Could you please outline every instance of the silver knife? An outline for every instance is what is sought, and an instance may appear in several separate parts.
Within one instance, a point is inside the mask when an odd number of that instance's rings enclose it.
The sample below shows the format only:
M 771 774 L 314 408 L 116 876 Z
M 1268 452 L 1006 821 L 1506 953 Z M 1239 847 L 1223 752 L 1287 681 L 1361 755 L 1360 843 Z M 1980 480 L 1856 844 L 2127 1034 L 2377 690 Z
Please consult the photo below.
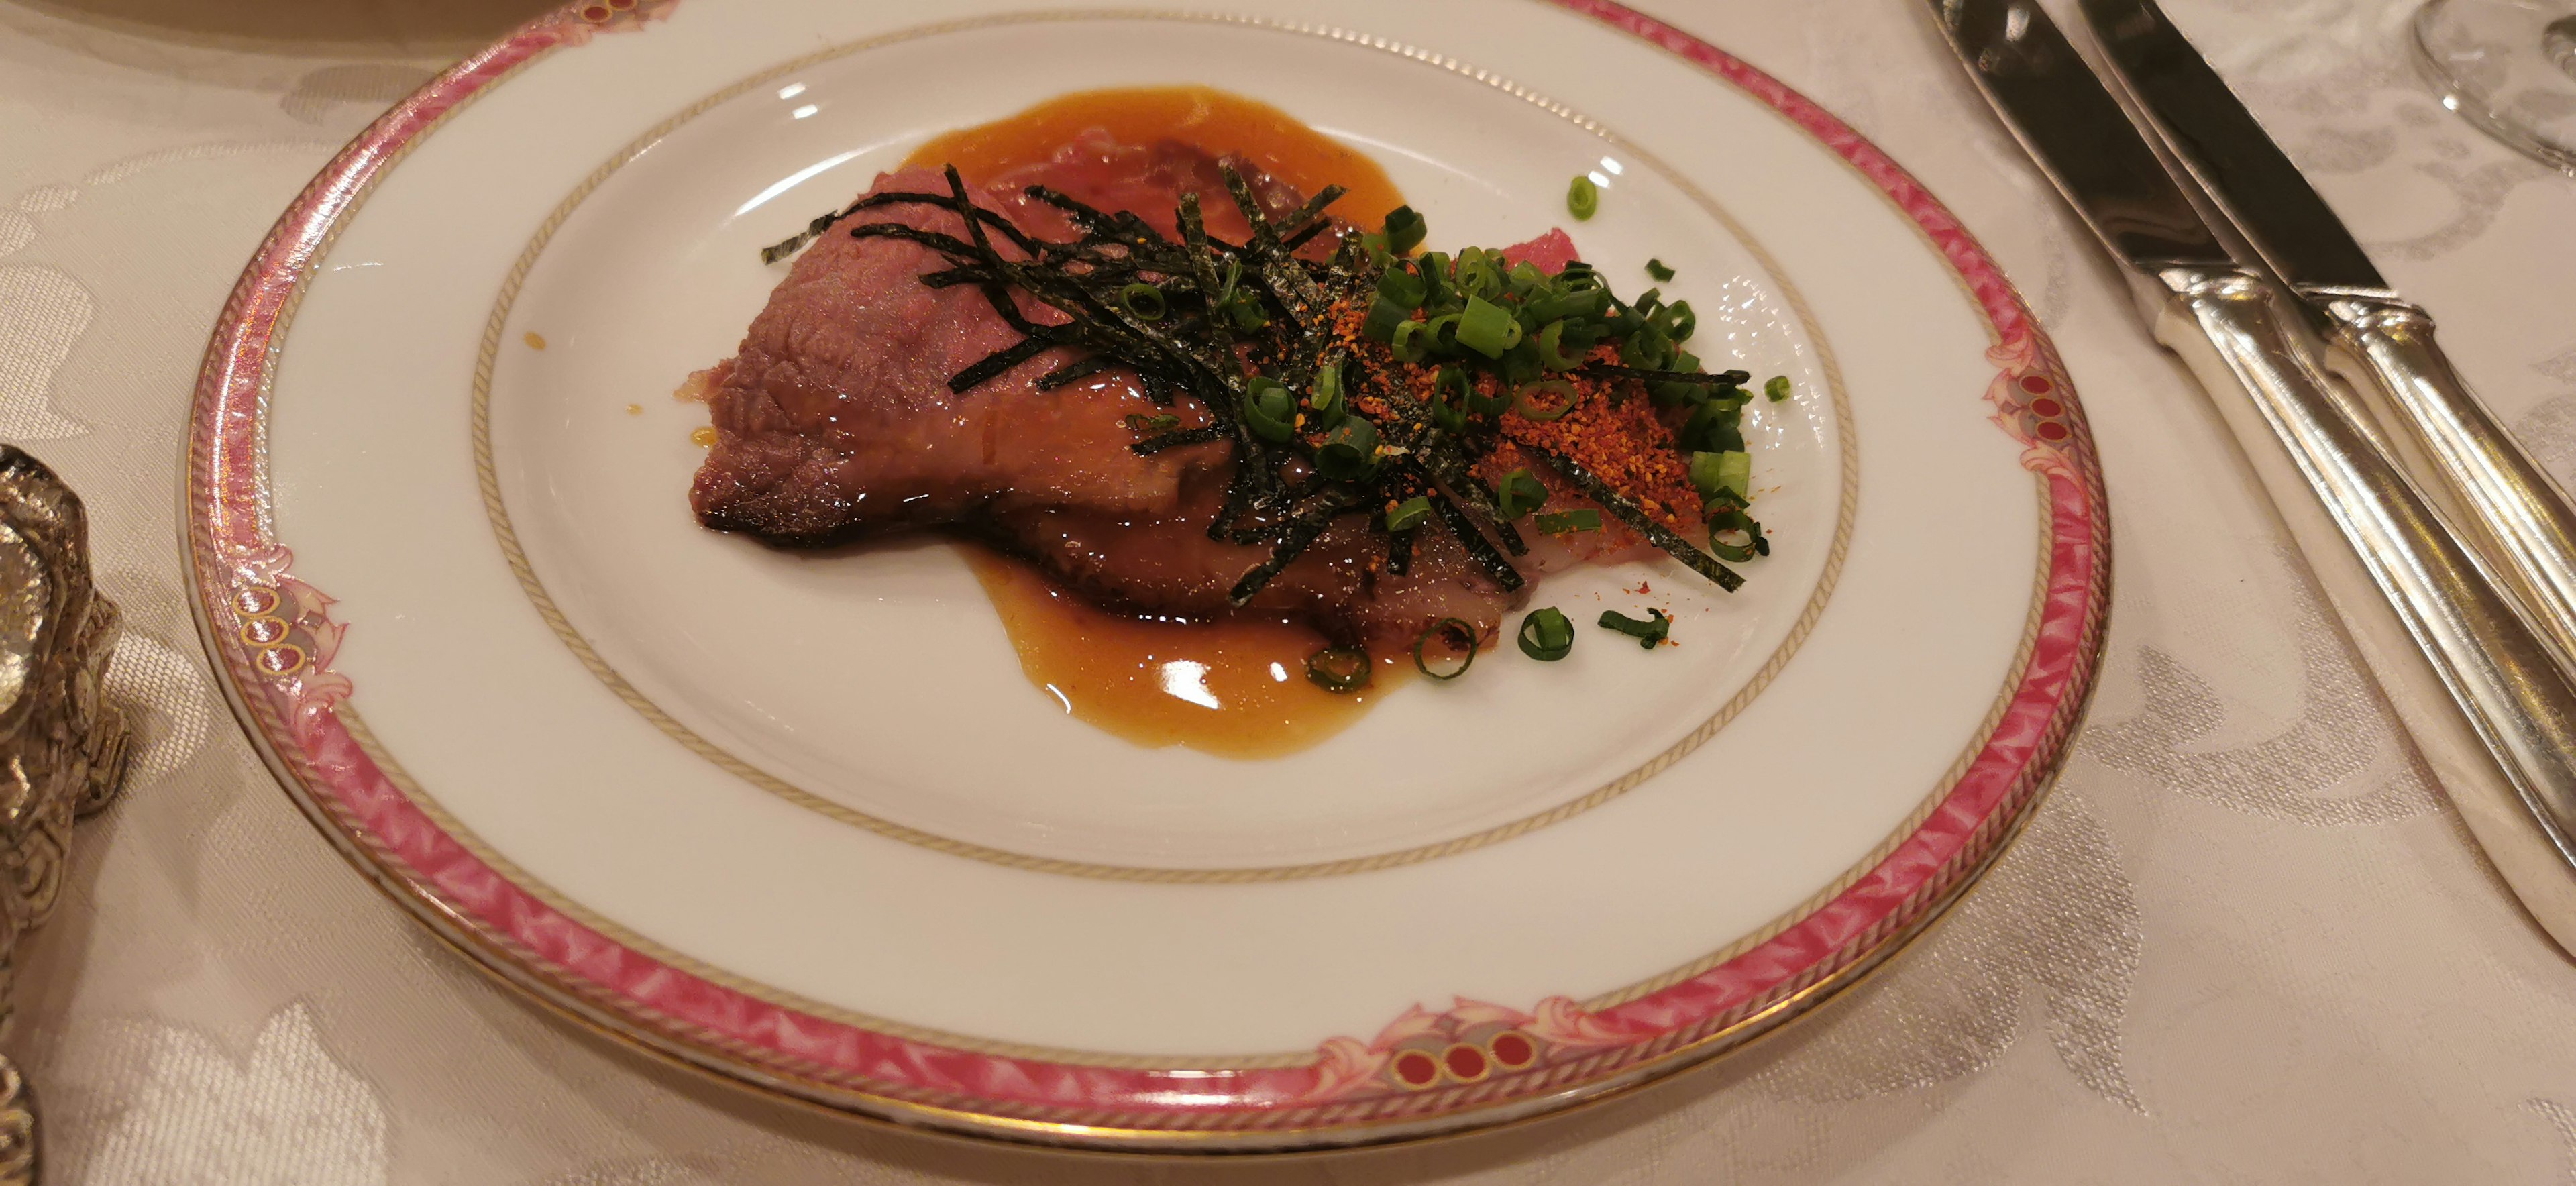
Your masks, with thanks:
M 2114 75 L 2160 130 L 2177 157 L 2276 276 L 2322 317 L 2327 335 L 2364 388 L 2375 387 L 2400 430 L 2399 450 L 2418 476 L 2431 475 L 2449 491 L 2482 553 L 2500 565 L 2534 619 L 2570 659 L 2576 659 L 2576 505 L 2494 418 L 2453 369 L 2435 340 L 2432 318 L 2392 290 L 2334 213 L 2153 0 L 2081 0 L 2082 11 L 2103 44 Z
M 2227 421 L 2365 661 L 2398 706 L 2400 718 L 2476 836 L 2533 916 L 2565 950 L 2576 954 L 2576 684 L 2486 568 L 2389 455 L 2350 396 L 2322 376 L 2299 337 L 2291 301 L 2239 263 L 2116 100 L 2080 59 L 2036 0 L 1929 0 L 1932 12 L 1985 97 L 2107 250 L 2125 266 L 2158 341 L 2184 358 Z

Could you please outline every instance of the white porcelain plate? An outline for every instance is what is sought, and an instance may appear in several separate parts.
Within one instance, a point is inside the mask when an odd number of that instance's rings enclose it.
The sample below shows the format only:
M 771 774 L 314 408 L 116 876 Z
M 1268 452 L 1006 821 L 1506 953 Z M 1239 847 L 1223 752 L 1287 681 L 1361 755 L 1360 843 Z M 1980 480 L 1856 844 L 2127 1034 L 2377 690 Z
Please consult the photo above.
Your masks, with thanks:
M 189 542 L 207 643 L 252 737 L 325 835 L 430 925 L 509 980 L 613 1034 L 750 1084 L 875 1117 L 1066 1144 L 1208 1150 L 1315 1148 L 1487 1125 L 1601 1094 L 1718 1053 L 1808 1007 L 1902 944 L 1972 881 L 2032 807 L 2086 698 L 2107 598 L 2107 518 L 2088 434 L 2053 353 L 1989 258 L 1910 177 L 1829 115 L 1722 51 L 1600 0 L 1242 2 L 1224 14 L 979 0 L 938 9 L 832 0 L 606 0 L 541 19 L 447 73 L 361 135 L 290 208 L 227 306 L 194 406 Z M 1583 256 L 1633 292 L 1651 255 L 1676 267 L 1710 365 L 1792 377 L 1794 398 L 1751 408 L 1757 513 L 1776 544 L 1731 596 L 1666 563 L 1550 576 L 1533 604 L 1672 612 L 1676 645 L 1648 652 L 1589 626 L 1564 664 L 1494 651 L 1464 681 L 1399 687 L 1357 725 L 1308 751 L 1255 763 L 1134 745 L 1084 725 L 1027 681 L 977 581 L 943 544 L 795 556 L 697 528 L 684 501 L 704 408 L 667 398 L 684 375 L 726 356 L 780 274 L 756 250 L 843 204 L 927 137 L 1079 89 L 1209 83 L 1272 103 L 1378 160 L 1447 245 L 1517 242 L 1561 223 L 1570 176 L 1602 183 L 1601 215 L 1569 228 Z

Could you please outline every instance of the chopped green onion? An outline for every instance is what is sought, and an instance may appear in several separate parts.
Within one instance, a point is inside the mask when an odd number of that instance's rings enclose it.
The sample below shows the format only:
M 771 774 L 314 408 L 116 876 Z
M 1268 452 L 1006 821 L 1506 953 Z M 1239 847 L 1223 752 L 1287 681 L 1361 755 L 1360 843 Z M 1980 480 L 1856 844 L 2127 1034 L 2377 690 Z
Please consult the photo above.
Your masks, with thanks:
M 1457 381 L 1465 392 L 1464 403 L 1469 412 L 1489 416 L 1498 416 L 1511 406 L 1512 398 L 1509 388 L 1498 382 L 1493 385 L 1493 394 L 1486 395 L 1476 387 L 1473 373 L 1463 366 L 1444 367 L 1444 372 L 1455 372 L 1458 377 Z
M 1165 295 L 1160 288 L 1152 284 L 1139 282 L 1128 285 L 1121 292 L 1121 302 L 1130 313 L 1144 321 L 1159 321 L 1168 313 L 1168 304 Z
M 1454 269 L 1458 291 L 1466 296 L 1492 298 L 1502 295 L 1507 286 L 1504 272 L 1497 257 L 1478 248 L 1468 248 L 1460 253 Z
M 1385 513 L 1385 526 L 1389 532 L 1401 532 L 1414 528 L 1429 514 L 1430 504 L 1428 496 L 1416 496 L 1399 503 Z
M 1650 651 L 1669 636 L 1671 619 L 1660 610 L 1650 608 L 1648 620 L 1633 619 L 1614 611 L 1605 611 L 1598 620 L 1598 625 L 1639 639 L 1641 647 Z
M 1240 259 L 1229 258 L 1219 293 L 1210 301 L 1213 306 L 1225 306 L 1234 300 L 1237 287 L 1241 277 L 1242 267 Z
M 1579 508 L 1567 511 L 1543 513 L 1536 516 L 1535 525 L 1542 534 L 1562 535 L 1601 530 L 1602 523 L 1599 511 L 1589 508 Z
M 1560 319 L 1546 323 L 1536 338 L 1539 359 L 1546 369 L 1556 371 L 1570 370 L 1582 364 L 1587 351 L 1578 349 L 1570 353 L 1564 350 L 1565 321 Z
M 1650 394 L 1658 406 L 1671 407 L 1684 402 L 1703 403 L 1710 399 L 1710 388 L 1706 385 L 1694 382 L 1673 381 L 1649 384 Z M 1701 360 L 1689 351 L 1676 351 L 1670 370 L 1698 373 L 1702 368 Z
M 1750 518 L 1742 506 L 1729 502 L 1717 507 L 1709 516 L 1709 546 L 1712 553 L 1727 561 L 1741 563 L 1751 560 L 1757 555 L 1769 555 L 1769 545 L 1757 521 Z M 1742 544 L 1732 544 L 1720 539 L 1721 533 L 1741 533 L 1747 541 Z
M 1471 667 L 1479 648 L 1476 628 L 1471 623 L 1455 618 L 1443 618 L 1417 636 L 1413 650 L 1416 667 L 1427 677 L 1443 681 L 1455 679 L 1462 675 Z M 1453 668 L 1444 663 L 1437 671 L 1426 656 L 1426 649 L 1435 637 L 1460 657 Z
M 1523 653 L 1538 661 L 1555 662 L 1567 657 L 1574 644 L 1574 632 L 1570 622 L 1562 612 L 1552 606 L 1533 611 L 1525 617 L 1518 631 L 1517 642 Z
M 1578 221 L 1588 221 L 1597 213 L 1599 202 L 1599 188 L 1589 176 L 1579 175 L 1571 180 L 1567 197 L 1567 206 L 1570 214 Z
M 1460 347 L 1456 335 L 1462 317 L 1461 313 L 1447 313 L 1433 317 L 1426 323 L 1428 338 L 1424 348 L 1429 352 L 1449 356 L 1459 354 Z
M 1668 282 L 1675 278 L 1676 272 L 1658 258 L 1650 258 L 1644 268 L 1652 278 L 1659 282 Z
M 1373 675 L 1373 664 L 1366 651 L 1353 647 L 1328 647 L 1309 655 L 1304 663 L 1309 680 L 1329 692 L 1344 694 L 1358 691 L 1368 686 Z
M 1427 285 L 1424 279 L 1400 260 L 1382 272 L 1376 288 L 1377 295 L 1409 310 L 1421 307 L 1427 294 Z
M 1598 319 L 1607 312 L 1610 303 L 1608 291 L 1602 288 L 1576 289 L 1562 288 L 1554 294 L 1534 297 L 1523 305 L 1524 314 L 1532 321 L 1542 325 L 1553 320 L 1575 317 Z
M 1542 379 L 1525 384 L 1519 388 L 1517 399 L 1517 413 L 1527 419 L 1539 422 L 1553 421 L 1566 415 L 1575 405 L 1579 397 L 1576 389 L 1571 382 L 1563 379 Z M 1555 400 L 1551 403 L 1545 397 L 1553 394 Z
M 1378 433 L 1370 421 L 1363 417 L 1347 417 L 1332 428 L 1317 449 L 1315 463 L 1317 470 L 1327 478 L 1344 481 L 1355 480 L 1364 476 L 1375 467 Z
M 1657 370 L 1667 369 L 1677 351 L 1666 333 L 1649 321 L 1627 335 L 1619 348 L 1622 365 Z
M 1344 418 L 1348 410 L 1343 388 L 1341 367 L 1337 364 L 1320 368 L 1312 381 L 1307 402 L 1315 426 L 1328 429 Z
M 1362 334 L 1374 340 L 1391 343 L 1403 325 L 1411 323 L 1412 309 L 1381 294 L 1373 299 L 1370 310 L 1362 326 Z
M 1429 306 L 1443 303 L 1452 290 L 1451 279 L 1452 260 L 1446 252 L 1430 251 L 1423 254 L 1416 262 L 1417 271 L 1425 285 L 1424 305 Z
M 1607 298 L 1606 284 L 1591 266 L 1581 261 L 1577 260 L 1568 262 L 1555 278 L 1559 290 L 1566 293 L 1579 293 L 1600 292 Z
M 1502 307 L 1481 297 L 1471 295 L 1457 323 L 1456 335 L 1458 343 L 1490 358 L 1495 358 L 1519 343 L 1524 332 L 1516 320 Z
M 1229 259 L 1225 276 L 1218 294 L 1211 303 L 1212 308 L 1227 312 L 1238 328 L 1248 331 L 1256 330 L 1268 324 L 1267 316 L 1250 292 L 1237 292 L 1242 272 L 1241 259 Z
M 1396 325 L 1388 340 L 1390 351 L 1400 362 L 1420 363 L 1428 357 L 1429 322 L 1407 319 Z
M 1721 489 L 1730 490 L 1741 498 L 1749 498 L 1749 481 L 1750 459 L 1748 452 L 1737 450 L 1717 453 L 1714 467 L 1715 485 Z M 1694 463 L 1699 456 L 1705 454 L 1694 454 Z
M 1744 451 L 1745 446 L 1740 427 L 1740 405 L 1730 400 L 1713 399 L 1700 405 L 1685 422 L 1678 436 L 1679 447 L 1687 451 L 1704 452 Z
M 1275 443 L 1287 441 L 1295 435 L 1296 400 L 1285 386 L 1267 377 L 1255 377 L 1247 382 L 1243 403 L 1245 421 L 1258 436 Z
M 1132 431 L 1142 434 L 1153 434 L 1169 431 L 1178 427 L 1180 422 L 1179 416 L 1168 414 L 1148 414 L 1137 413 L 1122 417 L 1122 423 Z
M 1386 249 L 1396 255 L 1407 255 L 1425 239 L 1427 231 L 1425 218 L 1408 205 L 1401 205 L 1388 213 L 1383 224 L 1383 233 Z
M 1791 398 L 1792 386 L 1787 376 L 1781 374 L 1766 381 L 1764 389 L 1767 398 L 1772 402 L 1781 402 Z
M 1496 491 L 1496 507 L 1499 517 L 1506 521 L 1517 519 L 1534 511 L 1545 504 L 1549 496 L 1548 488 L 1534 476 L 1530 470 L 1525 467 L 1515 469 L 1504 476 Z
M 1749 484 L 1749 453 L 1737 451 L 1702 451 L 1690 453 L 1688 461 L 1688 472 L 1693 485 L 1704 498 L 1714 498 L 1729 491 L 1739 500 L 1748 497 L 1746 488 Z
M 1435 375 L 1430 397 L 1430 410 L 1434 423 L 1441 429 L 1454 433 L 1464 431 L 1469 413 L 1467 401 L 1472 389 L 1472 380 L 1461 367 L 1443 367 Z
M 1696 314 L 1687 300 L 1675 302 L 1660 312 L 1666 323 L 1666 335 L 1676 344 L 1689 340 L 1696 331 Z

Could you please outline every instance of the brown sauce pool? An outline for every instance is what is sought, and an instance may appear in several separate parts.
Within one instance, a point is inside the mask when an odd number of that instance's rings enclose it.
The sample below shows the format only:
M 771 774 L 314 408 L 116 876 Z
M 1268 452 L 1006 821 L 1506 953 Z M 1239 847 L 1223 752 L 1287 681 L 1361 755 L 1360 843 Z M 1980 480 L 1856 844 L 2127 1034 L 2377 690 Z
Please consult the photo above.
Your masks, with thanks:
M 1342 731 L 1411 673 L 1410 656 L 1376 658 L 1371 684 L 1356 693 L 1329 693 L 1307 679 L 1304 660 L 1327 642 L 1311 628 L 1274 618 L 1243 617 L 1197 622 L 1142 620 L 1095 608 L 1029 565 L 976 547 L 962 546 L 1016 648 L 1025 675 L 1080 720 L 1148 748 L 1179 745 L 1227 758 L 1261 758 L 1302 750 Z M 1336 183 L 1350 192 L 1331 208 L 1339 218 L 1372 228 L 1404 200 L 1378 164 L 1266 104 L 1201 85 L 1100 90 L 1061 96 L 998 122 L 944 133 L 912 152 L 905 166 L 953 165 L 973 179 L 1044 161 L 1083 131 L 1100 127 L 1127 144 L 1177 139 L 1215 155 L 1238 154 L 1307 194 Z
M 1238 154 L 1308 195 L 1336 183 L 1348 191 L 1329 211 L 1344 221 L 1373 229 L 1404 199 L 1376 161 L 1325 136 L 1277 107 L 1210 87 L 1191 85 L 1104 89 L 1063 95 L 996 122 L 947 132 L 924 143 L 903 161 L 905 168 L 953 165 L 970 181 L 1047 160 L 1080 133 L 1099 127 L 1126 144 L 1149 144 L 1162 140 L 1181 140 L 1213 155 Z
M 1263 758 L 1304 749 L 1341 732 L 1411 674 L 1410 659 L 1377 658 L 1370 685 L 1351 693 L 1330 693 L 1307 679 L 1304 660 L 1327 642 L 1310 627 L 1277 618 L 1244 617 L 1198 622 L 1139 619 L 1096 608 L 1027 563 L 969 545 L 960 545 L 1011 638 L 1026 677 L 1079 720 L 1145 747 L 1183 746 L 1226 758 Z

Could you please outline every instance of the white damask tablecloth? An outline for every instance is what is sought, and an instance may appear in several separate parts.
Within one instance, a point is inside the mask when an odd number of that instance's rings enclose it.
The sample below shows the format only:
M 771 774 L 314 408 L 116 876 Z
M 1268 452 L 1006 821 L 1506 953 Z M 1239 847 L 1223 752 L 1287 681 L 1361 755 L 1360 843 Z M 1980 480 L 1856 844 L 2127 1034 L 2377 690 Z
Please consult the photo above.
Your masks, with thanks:
M 82 830 L 60 913 L 23 953 L 16 1050 L 44 1094 L 54 1183 L 299 1186 L 969 1183 L 2439 1182 L 2576 1183 L 2576 970 L 2512 903 L 2366 683 L 2205 398 L 2141 330 L 2115 277 L 1978 103 L 1912 0 L 1653 0 L 1644 6 L 1780 75 L 1871 136 L 1947 200 L 2014 276 L 2061 347 L 2096 425 L 2114 499 L 2117 591 L 2107 668 L 2061 785 L 1985 886 L 1904 959 L 1814 1019 L 1715 1068 L 1578 1115 L 1446 1145 L 1274 1164 L 1110 1163 L 897 1135 L 800 1112 L 672 1071 L 562 1026 L 442 950 L 342 864 L 277 791 L 221 707 L 188 623 L 174 520 L 184 409 L 208 330 L 238 268 L 299 185 L 379 109 L 538 6 L 531 0 L 0 0 L 0 435 L 53 463 L 89 502 L 100 583 L 129 613 L 112 689 L 139 710 L 146 738 L 122 803 Z M 2576 182 L 2510 154 L 2445 113 L 2412 78 L 2400 47 L 2412 0 L 2172 0 L 2171 7 L 2403 288 L 2432 309 L 2462 370 L 2562 479 L 2576 478 Z

